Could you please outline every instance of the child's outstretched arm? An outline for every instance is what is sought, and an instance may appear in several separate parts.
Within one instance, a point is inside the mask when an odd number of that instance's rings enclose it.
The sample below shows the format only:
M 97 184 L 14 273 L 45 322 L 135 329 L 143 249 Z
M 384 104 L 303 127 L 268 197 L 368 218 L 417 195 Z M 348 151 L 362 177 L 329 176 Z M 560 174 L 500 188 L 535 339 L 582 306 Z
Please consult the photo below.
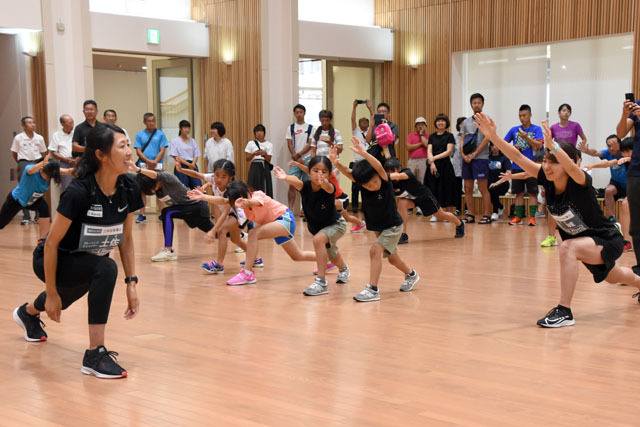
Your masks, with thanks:
M 329 158 L 333 165 L 346 177 L 355 183 L 355 179 L 353 177 L 351 169 L 341 164 L 337 157 L 337 147 L 333 146 L 329 148 Z
M 398 172 L 394 172 L 389 174 L 391 180 L 394 181 L 406 180 L 410 178 L 409 177 L 406 173 Z
M 558 144 L 553 141 L 549 126 L 546 120 L 542 120 L 543 133 L 545 138 L 545 147 L 554 154 L 559 163 L 570 177 L 578 184 L 585 187 L 586 181 L 585 172 L 561 149 L 560 149 Z
M 288 162 L 288 165 L 297 167 L 302 171 L 307 174 L 309 174 L 309 168 L 305 165 L 296 161 L 292 161 L 294 160 Z
M 303 188 L 303 182 L 296 177 L 292 175 L 287 175 L 281 167 L 277 166 L 273 169 L 273 173 L 276 178 L 287 183 L 295 188 L 299 191 Z
M 388 181 L 388 175 L 381 163 L 373 156 L 366 151 L 362 146 L 360 142 L 356 137 L 352 137 L 351 140 L 352 144 L 351 149 L 354 153 L 358 154 L 361 156 L 372 165 L 382 180 Z
M 605 168 L 618 165 L 620 159 L 613 159 L 611 160 L 606 160 L 594 163 L 594 164 L 587 165 L 582 168 L 584 168 L 588 170 L 590 170 L 594 168 Z
M 491 118 L 489 118 L 483 113 L 477 113 L 474 117 L 476 121 L 475 125 L 479 128 L 483 135 L 497 145 L 504 155 L 514 162 L 521 166 L 529 175 L 537 177 L 541 166 L 525 156 L 515 147 L 506 141 L 497 134 L 495 121 Z
M 213 196 L 204 194 L 203 192 L 197 189 L 194 189 L 187 192 L 189 199 L 194 200 L 203 200 L 212 203 L 216 205 L 223 205 L 228 204 L 228 199 L 220 196 Z
M 180 162 L 176 162 L 175 165 L 177 171 L 191 177 L 203 180 L 205 179 L 204 174 L 188 168 L 183 168 Z

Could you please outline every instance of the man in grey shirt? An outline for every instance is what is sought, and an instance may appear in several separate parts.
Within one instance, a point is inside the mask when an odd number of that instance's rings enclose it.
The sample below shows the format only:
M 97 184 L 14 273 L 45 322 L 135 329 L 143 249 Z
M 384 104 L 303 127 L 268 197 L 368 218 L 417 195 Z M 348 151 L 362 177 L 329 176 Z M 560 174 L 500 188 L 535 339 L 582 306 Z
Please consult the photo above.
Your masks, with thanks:
M 465 192 L 465 202 L 469 212 L 466 216 L 465 220 L 469 223 L 475 222 L 474 203 L 473 196 L 474 180 L 477 180 L 479 190 L 482 196 L 483 204 L 483 217 L 477 222 L 480 224 L 489 224 L 491 221 L 492 206 L 488 189 L 489 165 L 489 142 L 475 125 L 473 115 L 462 122 L 461 133 L 461 141 L 460 148 L 462 160 L 462 178 L 464 182 Z M 484 97 L 479 93 L 474 93 L 470 98 L 470 102 L 474 115 L 483 111 Z M 472 140 L 474 135 L 476 136 L 475 141 L 475 145 Z

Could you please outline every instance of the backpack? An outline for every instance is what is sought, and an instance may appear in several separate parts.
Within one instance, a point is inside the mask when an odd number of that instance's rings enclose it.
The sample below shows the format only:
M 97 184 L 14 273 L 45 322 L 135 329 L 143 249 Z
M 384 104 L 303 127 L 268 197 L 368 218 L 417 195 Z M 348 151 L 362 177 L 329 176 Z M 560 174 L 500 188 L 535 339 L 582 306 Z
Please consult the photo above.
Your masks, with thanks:
M 477 132 L 478 134 L 478 130 L 476 127 L 476 132 L 472 134 L 466 134 L 464 140 L 462 149 L 464 154 L 467 155 L 472 153 L 476 150 L 477 146 L 478 137 Z
M 382 147 L 384 147 L 393 144 L 395 141 L 395 136 L 392 132 L 390 126 L 385 122 L 377 126 L 375 130 L 375 134 L 377 143 Z
M 294 129 L 295 123 L 292 123 L 290 126 L 290 134 L 291 132 L 293 146 L 295 147 L 295 133 Z M 307 138 L 306 140 L 308 143 L 308 139 L 309 141 L 313 126 L 310 124 L 309 123 L 307 131 L 305 133 L 307 134 Z

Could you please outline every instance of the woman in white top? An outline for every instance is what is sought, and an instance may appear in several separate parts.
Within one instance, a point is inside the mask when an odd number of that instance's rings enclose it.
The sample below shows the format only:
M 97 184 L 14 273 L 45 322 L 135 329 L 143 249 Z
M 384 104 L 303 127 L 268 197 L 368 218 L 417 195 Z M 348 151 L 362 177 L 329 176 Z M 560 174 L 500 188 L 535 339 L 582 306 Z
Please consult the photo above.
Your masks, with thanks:
M 173 157 L 176 164 L 180 164 L 182 168 L 187 168 L 198 172 L 197 161 L 201 154 L 200 149 L 196 141 L 189 136 L 191 129 L 191 124 L 186 119 L 179 122 L 179 136 L 172 140 L 168 151 L 169 156 Z M 190 176 L 186 175 L 174 168 L 174 174 L 188 189 L 193 189 L 202 185 L 201 180 Z
M 318 156 L 329 156 L 329 147 L 336 145 L 338 154 L 342 153 L 343 145 L 342 137 L 340 131 L 334 128 L 331 123 L 333 115 L 331 111 L 327 110 L 321 110 L 319 113 L 319 117 L 321 125 L 316 129 L 311 144 L 311 158 Z
M 203 160 L 206 172 L 213 173 L 213 164 L 220 159 L 225 159 L 235 163 L 233 144 L 229 139 L 225 137 L 226 131 L 224 124 L 220 122 L 213 122 L 210 127 L 211 135 L 212 137 L 206 141 Z
M 245 149 L 246 157 L 246 161 L 251 163 L 249 170 L 247 184 L 256 191 L 262 191 L 270 197 L 273 197 L 273 190 L 271 174 L 272 166 L 270 162 L 272 157 L 273 150 L 273 146 L 271 142 L 265 140 L 266 129 L 264 125 L 258 123 L 253 130 L 255 139 L 248 142 Z

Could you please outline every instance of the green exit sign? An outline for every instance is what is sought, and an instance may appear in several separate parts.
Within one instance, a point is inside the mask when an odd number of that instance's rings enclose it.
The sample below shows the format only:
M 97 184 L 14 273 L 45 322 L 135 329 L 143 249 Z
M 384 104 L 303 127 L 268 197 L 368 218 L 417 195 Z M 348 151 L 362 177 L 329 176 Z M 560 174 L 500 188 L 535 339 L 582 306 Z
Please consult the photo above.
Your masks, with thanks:
M 158 29 L 147 29 L 147 43 L 150 44 L 159 44 L 160 42 L 160 34 Z

